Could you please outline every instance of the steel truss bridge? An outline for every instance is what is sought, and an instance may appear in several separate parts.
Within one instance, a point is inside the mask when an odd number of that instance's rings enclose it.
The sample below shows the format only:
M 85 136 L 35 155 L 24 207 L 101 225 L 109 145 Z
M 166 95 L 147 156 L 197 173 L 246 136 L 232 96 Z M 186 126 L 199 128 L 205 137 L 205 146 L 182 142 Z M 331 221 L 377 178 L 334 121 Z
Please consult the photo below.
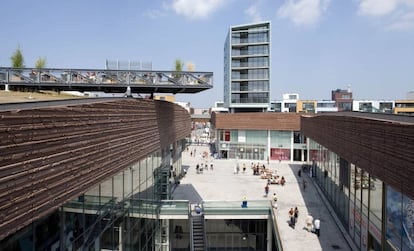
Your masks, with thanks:
M 181 93 L 196 93 L 213 88 L 213 72 L 207 72 L 170 71 L 126 70 L 85 69 L 68 69 L 46 68 L 41 69 L 33 68 L 12 68 L 0 67 L 0 85 L 5 88 L 10 89 L 43 90 L 68 91 L 78 91 L 82 92 L 89 91 L 98 91 L 110 93 L 123 93 L 129 91 L 132 93 L 170 93 L 174 94 Z

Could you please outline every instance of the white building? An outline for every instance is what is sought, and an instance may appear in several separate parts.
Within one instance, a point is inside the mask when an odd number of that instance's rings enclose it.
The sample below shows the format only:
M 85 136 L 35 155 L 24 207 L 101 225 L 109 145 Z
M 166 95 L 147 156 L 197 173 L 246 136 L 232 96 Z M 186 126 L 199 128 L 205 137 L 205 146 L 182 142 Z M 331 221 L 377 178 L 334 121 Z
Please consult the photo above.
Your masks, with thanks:
M 395 101 L 387 100 L 353 100 L 352 111 L 367 112 L 391 113 L 392 113 L 395 106 Z

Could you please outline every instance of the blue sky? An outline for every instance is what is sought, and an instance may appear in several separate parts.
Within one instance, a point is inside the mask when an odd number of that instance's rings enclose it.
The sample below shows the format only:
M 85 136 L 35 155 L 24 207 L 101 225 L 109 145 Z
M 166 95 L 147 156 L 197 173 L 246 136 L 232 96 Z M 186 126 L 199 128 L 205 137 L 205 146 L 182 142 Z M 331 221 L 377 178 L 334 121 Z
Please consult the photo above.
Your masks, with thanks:
M 408 91 L 414 91 L 414 0 L 166 0 L 162 1 L 126 0 L 122 1 L 104 0 L 46 0 L 40 1 L 18 0 L 3 0 L 0 21 L 3 27 L 0 45 L 0 66 L 10 66 L 10 58 L 18 46 L 22 49 L 26 67 L 33 67 L 38 57 L 46 57 L 48 68 L 105 68 L 106 59 L 114 60 L 151 61 L 155 70 L 173 70 L 175 58 L 194 63 L 196 71 L 214 71 L 214 89 L 197 94 L 187 95 L 177 95 L 177 101 L 185 101 L 198 108 L 209 108 L 215 101 L 223 99 L 223 51 L 225 38 L 230 26 L 262 21 L 272 21 L 272 100 L 280 100 L 283 93 L 299 93 L 301 99 L 330 99 L 331 90 L 339 88 L 346 89 L 349 83 L 356 99 L 404 99 Z

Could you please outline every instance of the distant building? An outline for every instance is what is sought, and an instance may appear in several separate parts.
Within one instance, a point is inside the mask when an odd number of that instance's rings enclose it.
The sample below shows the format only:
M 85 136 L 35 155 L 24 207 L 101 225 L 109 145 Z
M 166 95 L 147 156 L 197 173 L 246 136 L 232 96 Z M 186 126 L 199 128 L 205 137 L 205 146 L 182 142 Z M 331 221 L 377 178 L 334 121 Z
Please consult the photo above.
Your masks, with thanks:
M 216 101 L 218 102 L 215 102 L 214 108 L 213 106 L 210 110 L 210 113 L 214 112 L 221 113 L 228 113 L 228 108 L 224 107 L 224 102 L 220 101 Z
M 396 100 L 395 103 L 394 113 L 397 114 L 403 114 L 410 115 L 414 115 L 414 100 Z
M 283 94 L 282 107 L 282 112 L 297 112 L 297 102 L 299 99 L 299 94 L 293 93 L 289 93 L 287 94 Z
M 394 108 L 394 101 L 376 100 L 353 100 L 352 110 L 355 111 L 364 112 L 385 113 L 392 113 Z
M 329 100 L 320 100 L 322 101 L 317 101 L 315 112 L 316 113 L 334 112 L 338 112 L 338 108 L 335 105 L 335 101 Z
M 352 111 L 352 103 L 353 99 L 351 90 L 349 88 L 346 90 L 337 89 L 332 91 L 332 100 L 336 102 L 335 103 L 336 107 L 338 107 L 338 111 Z
M 274 112 L 282 112 L 282 101 L 271 101 L 270 106 L 270 107 L 269 111 Z
M 271 32 L 270 22 L 257 23 L 230 27 L 225 43 L 224 50 L 224 107 L 228 108 L 230 113 L 243 112 L 261 112 L 268 111 L 270 107 L 270 84 L 271 80 L 270 75 L 271 49 Z
M 316 109 L 317 101 L 315 100 L 298 100 L 297 103 L 297 112 L 302 113 L 316 113 Z

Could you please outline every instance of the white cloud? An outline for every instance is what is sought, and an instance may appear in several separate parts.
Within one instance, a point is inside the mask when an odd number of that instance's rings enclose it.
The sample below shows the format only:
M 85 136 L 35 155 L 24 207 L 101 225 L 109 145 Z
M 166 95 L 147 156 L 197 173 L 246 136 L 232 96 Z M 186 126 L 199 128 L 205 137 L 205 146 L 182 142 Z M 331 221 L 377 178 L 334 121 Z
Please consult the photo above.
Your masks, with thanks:
M 190 19 L 201 19 L 206 18 L 215 11 L 227 2 L 224 0 L 173 0 L 171 7 L 177 14 L 182 15 Z
M 259 10 L 257 4 L 254 4 L 249 7 L 249 8 L 245 10 L 245 12 L 250 18 L 252 23 L 253 22 L 259 22 L 263 20 L 263 19 Z
M 286 18 L 291 20 L 295 25 L 300 26 L 307 26 L 312 25 L 318 22 L 323 13 L 327 10 L 330 0 L 285 0 L 285 3 L 279 8 L 277 13 L 280 18 Z
M 166 16 L 169 9 L 169 7 L 167 3 L 163 2 L 161 8 L 157 9 L 147 9 L 143 14 L 143 15 L 152 19 L 154 19 Z
M 386 28 L 389 30 L 397 30 L 401 31 L 414 29 L 414 11 L 410 11 L 412 12 L 406 12 L 396 17 L 397 18 L 388 24 Z
M 358 13 L 361 15 L 375 17 L 380 19 L 387 30 L 408 30 L 414 28 L 414 0 L 358 0 Z
M 359 14 L 363 15 L 378 16 L 387 15 L 394 11 L 396 9 L 398 0 L 358 0 L 360 1 L 358 10 Z

